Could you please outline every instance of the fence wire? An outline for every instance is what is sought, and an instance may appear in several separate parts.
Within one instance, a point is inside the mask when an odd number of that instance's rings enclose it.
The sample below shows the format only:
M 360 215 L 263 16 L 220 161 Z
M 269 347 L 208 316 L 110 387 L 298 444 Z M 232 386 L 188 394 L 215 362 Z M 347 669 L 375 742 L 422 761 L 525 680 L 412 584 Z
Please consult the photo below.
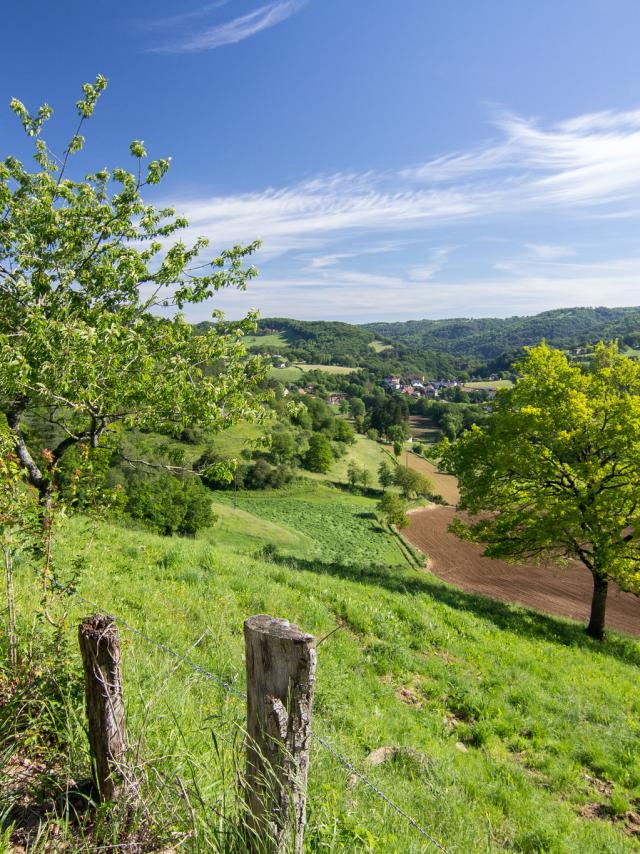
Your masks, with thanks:
M 111 618 L 119 625 L 141 638 L 154 647 L 222 687 L 225 691 L 246 700 L 247 694 L 212 672 L 187 658 L 162 642 L 150 637 L 140 630 L 130 624 L 121 617 L 99 606 L 94 602 L 81 595 L 72 587 L 66 587 L 53 579 L 50 579 L 54 586 L 67 595 L 71 595 L 91 608 L 95 611 Z M 378 788 L 347 759 L 335 750 L 327 741 L 317 734 L 311 736 L 330 754 L 371 790 L 379 798 L 388 805 L 412 827 L 440 851 L 448 854 L 447 849 L 407 813 Z
M 114 613 L 104 609 L 80 594 L 72 587 L 66 587 L 53 579 L 49 579 L 61 592 L 71 595 L 93 609 L 113 619 L 116 623 L 144 640 L 152 646 L 222 687 L 226 692 L 246 701 L 247 695 L 228 681 L 184 656 L 164 643 L 149 636 Z M 346 758 L 337 752 L 327 741 L 317 734 L 313 734 L 313 738 L 338 761 L 405 820 L 420 834 L 439 850 L 447 854 L 446 848 L 407 813 L 379 789 Z M 593 721 L 580 720 L 573 723 L 596 727 L 606 731 L 612 731 L 610 726 Z M 640 736 L 636 734 L 625 735 L 618 732 L 617 738 L 625 741 L 636 742 Z
M 337 752 L 328 742 L 318 735 L 313 735 L 313 737 L 320 744 L 338 761 L 370 789 L 381 799 L 394 809 L 393 810 L 407 821 L 413 828 L 430 842 L 434 846 L 439 850 L 447 854 L 447 850 L 430 834 L 423 828 L 408 814 L 404 811 L 370 781 L 348 760 Z
M 143 639 L 149 644 L 221 686 L 225 691 L 242 699 L 246 699 L 247 695 L 227 681 L 198 664 L 185 657 L 162 642 L 150 637 L 140 630 L 130 624 L 121 617 L 100 607 L 95 603 L 78 593 L 74 588 L 66 587 L 53 580 L 53 584 L 62 592 L 73 596 L 99 613 L 111 618 L 119 625 Z

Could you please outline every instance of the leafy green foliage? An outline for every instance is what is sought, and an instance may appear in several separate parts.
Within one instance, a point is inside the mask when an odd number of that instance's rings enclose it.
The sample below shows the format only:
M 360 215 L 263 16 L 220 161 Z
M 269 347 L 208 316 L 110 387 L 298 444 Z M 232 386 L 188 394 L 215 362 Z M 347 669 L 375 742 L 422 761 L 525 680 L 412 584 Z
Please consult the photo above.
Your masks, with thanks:
M 330 443 L 324 434 L 320 433 L 314 433 L 309 440 L 309 447 L 304 459 L 304 464 L 310 471 L 322 473 L 327 472 L 331 466 L 334 459 Z
M 430 497 L 434 491 L 434 484 L 425 476 L 416 470 L 397 464 L 393 472 L 393 482 L 400 490 L 405 498 Z
M 258 358 L 248 356 L 241 338 L 255 328 L 255 314 L 235 323 L 217 322 L 201 336 L 178 313 L 171 319 L 151 313 L 155 308 L 177 309 L 206 300 L 223 287 L 244 288 L 257 271 L 243 264 L 258 244 L 226 250 L 207 264 L 195 263 L 208 242 L 198 238 L 191 247 L 181 241 L 169 242 L 188 223 L 169 208 L 157 209 L 143 201 L 142 191 L 159 183 L 169 170 L 169 159 L 147 160 L 143 144 L 136 140 L 131 146 L 135 169 L 102 169 L 78 181 L 69 176 L 70 160 L 83 144 L 78 130 L 59 159 L 53 156 L 41 133 L 52 112 L 46 105 L 33 116 L 18 100 L 11 103 L 27 134 L 34 138 L 38 171 L 31 172 L 11 154 L 0 163 L 0 409 L 6 414 L 17 455 L 30 480 L 43 494 L 51 489 L 51 474 L 70 446 L 85 443 L 95 447 L 119 425 L 177 433 L 200 424 L 213 431 L 258 413 L 257 386 L 265 370 Z M 25 419 L 39 419 L 58 427 L 63 436 L 51 450 L 53 464 L 47 471 L 40 465 L 24 434 Z M 90 117 L 107 81 L 99 75 L 94 84 L 86 84 L 77 107 L 81 128 Z
M 634 346 L 640 335 L 640 308 L 572 308 L 549 311 L 531 317 L 527 317 L 431 320 L 422 320 L 392 323 L 374 323 L 365 325 L 365 329 L 413 347 L 425 347 L 460 356 L 473 356 L 483 359 L 494 359 L 504 353 L 516 351 L 523 347 L 537 344 L 544 339 L 552 346 L 567 348 L 618 338 L 625 343 Z
M 624 588 L 640 592 L 640 365 L 619 355 L 615 346 L 599 345 L 588 371 L 569 362 L 565 354 L 542 345 L 530 349 L 525 359 L 517 367 L 522 377 L 512 389 L 500 391 L 485 427 L 475 427 L 463 434 L 457 443 L 443 445 L 443 464 L 459 477 L 462 508 L 475 515 L 490 511 L 468 526 L 459 525 L 459 532 L 486 544 L 486 554 L 509 559 L 574 558 L 582 562 L 594 577 L 594 600 L 589 630 L 596 638 L 603 635 L 607 579 L 614 579 Z
M 409 520 L 407 514 L 407 503 L 404 498 L 395 493 L 389 492 L 385 492 L 378 503 L 377 507 L 378 511 L 385 519 L 390 524 L 392 524 L 398 528 L 402 528 L 407 527 Z
M 150 476 L 134 472 L 127 483 L 125 510 L 132 518 L 142 522 L 151 530 L 164 535 L 178 534 L 183 535 L 194 535 L 198 531 L 213 524 L 214 520 L 210 492 L 195 478 L 178 478 L 166 473 Z

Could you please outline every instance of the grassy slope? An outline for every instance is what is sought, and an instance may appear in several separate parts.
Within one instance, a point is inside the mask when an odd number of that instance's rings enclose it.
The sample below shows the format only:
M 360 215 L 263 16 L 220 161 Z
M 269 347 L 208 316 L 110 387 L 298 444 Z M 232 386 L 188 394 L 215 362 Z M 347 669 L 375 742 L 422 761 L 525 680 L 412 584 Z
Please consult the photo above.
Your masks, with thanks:
M 282 352 L 289 347 L 289 343 L 286 338 L 282 333 L 270 333 L 268 334 L 248 335 L 244 338 L 244 342 L 247 348 L 256 347 L 270 347 L 278 352 Z
M 397 756 L 366 773 L 453 851 L 620 852 L 638 848 L 609 822 L 579 818 L 583 805 L 611 800 L 588 777 L 612 781 L 619 810 L 640 793 L 640 697 L 637 686 L 640 645 L 614 636 L 603 647 L 588 641 L 576 624 L 465 594 L 403 564 L 395 543 L 378 529 L 371 515 L 373 502 L 322 486 L 312 493 L 303 484 L 283 493 L 239 493 L 235 511 L 231 494 L 216 496 L 223 508 L 220 524 L 197 540 L 167 539 L 106 525 L 98 525 L 87 549 L 79 585 L 81 593 L 122 615 L 153 636 L 185 652 L 205 633 L 190 657 L 233 682 L 243 684 L 242 620 L 252 613 L 265 612 L 289 618 L 320 637 L 340 624 L 343 628 L 320 646 L 315 729 L 366 769 L 366 754 L 382 745 L 403 748 Z M 242 723 L 243 701 L 225 698 L 220 689 L 155 652 L 139 638 L 125 634 L 125 670 L 131 729 L 137 735 L 146 714 L 144 745 L 146 755 L 163 755 L 162 770 L 191 778 L 185 756 L 191 753 L 204 798 L 212 798 L 222 787 L 210 729 L 223 745 L 232 740 L 233 722 Z M 422 838 L 361 785 L 348 785 L 348 773 L 316 746 L 311 770 L 308 846 L 311 851 L 425 851 Z M 88 531 L 73 519 L 60 548 L 76 554 Z M 88 608 L 71 600 L 71 623 Z M 269 554 L 259 549 L 272 543 L 277 548 Z
M 510 380 L 488 380 L 486 381 L 479 381 L 467 382 L 463 385 L 465 389 L 488 389 L 511 388 L 514 383 Z
M 355 445 L 349 446 L 345 456 L 335 462 L 328 472 L 323 474 L 307 472 L 300 472 L 306 477 L 314 480 L 348 484 L 347 471 L 350 461 L 355 462 L 359 467 L 367 469 L 371 476 L 371 487 L 379 487 L 378 474 L 378 467 L 383 460 L 389 461 L 388 455 L 380 444 L 361 435 L 357 435 Z

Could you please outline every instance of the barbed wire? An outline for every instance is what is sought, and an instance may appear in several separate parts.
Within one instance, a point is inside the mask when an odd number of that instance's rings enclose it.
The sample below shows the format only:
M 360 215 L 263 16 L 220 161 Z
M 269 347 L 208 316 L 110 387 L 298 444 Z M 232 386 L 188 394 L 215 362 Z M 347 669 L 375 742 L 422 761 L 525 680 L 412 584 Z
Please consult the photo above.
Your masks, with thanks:
M 312 737 L 320 744 L 337 760 L 362 782 L 368 787 L 402 817 L 419 833 L 438 849 L 446 854 L 448 854 L 447 849 L 434 837 L 423 828 L 407 813 L 394 802 L 361 773 L 352 763 L 336 751 L 327 741 L 315 733 Z
M 242 699 L 247 699 L 246 693 L 238 689 L 229 682 L 211 671 L 192 661 L 162 642 L 152 638 L 126 621 L 122 617 L 104 609 L 80 594 L 73 587 L 65 587 L 56 581 L 52 580 L 54 585 L 63 592 L 72 595 L 92 608 L 97 612 L 109 617 L 119 625 L 143 639 L 151 645 L 185 665 L 221 686 L 229 693 L 233 694 Z
M 122 617 L 101 607 L 91 600 L 83 596 L 73 587 L 66 587 L 55 580 L 51 579 L 52 584 L 62 592 L 73 596 L 96 611 L 105 615 L 116 621 L 116 623 L 144 640 L 152 646 L 222 687 L 228 693 L 245 700 L 247 699 L 247 694 L 236 687 L 230 682 L 191 660 L 159 640 L 151 637 L 129 623 Z M 315 734 L 311 735 L 321 746 L 405 820 L 420 834 L 439 850 L 447 854 L 447 850 L 426 830 L 355 767 L 351 761 L 339 753 L 320 735 Z M 571 723 L 595 727 L 611 732 L 612 726 L 594 721 L 580 719 Z M 623 741 L 638 741 L 640 734 L 630 733 L 617 733 L 617 738 Z
M 232 684 L 198 664 L 192 661 L 162 642 L 150 637 L 140 630 L 130 624 L 121 617 L 101 607 L 91 600 L 83 596 L 73 587 L 66 587 L 55 580 L 51 579 L 52 583 L 62 592 L 73 596 L 99 613 L 109 617 L 118 624 L 130 631 L 161 651 L 221 686 L 227 691 L 243 699 L 247 699 L 247 693 L 235 688 Z M 311 734 L 314 739 L 338 761 L 360 780 L 399 815 L 405 819 L 413 828 L 444 854 L 448 854 L 446 849 L 408 814 L 377 787 L 345 757 L 338 753 L 327 741 L 317 734 Z

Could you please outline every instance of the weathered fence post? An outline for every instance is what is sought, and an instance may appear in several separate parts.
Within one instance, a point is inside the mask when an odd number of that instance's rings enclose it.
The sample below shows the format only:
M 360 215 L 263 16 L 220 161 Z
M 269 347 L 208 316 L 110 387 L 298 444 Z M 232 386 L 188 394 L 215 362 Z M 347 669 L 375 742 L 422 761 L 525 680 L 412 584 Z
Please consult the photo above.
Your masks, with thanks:
M 306 817 L 306 794 L 310 747 L 312 705 L 316 663 L 315 639 L 287 621 L 264 615 L 257 615 L 246 620 L 244 626 L 247 680 L 247 784 L 246 793 L 251 851 L 268 854 L 301 853 Z
M 79 641 L 84 669 L 86 707 L 88 722 L 88 734 L 95 782 L 102 801 L 128 800 L 132 792 L 126 769 L 126 756 L 127 744 L 122 681 L 120 669 L 120 650 L 117 628 L 113 619 L 106 615 L 98 614 L 85 619 L 79 627 Z

